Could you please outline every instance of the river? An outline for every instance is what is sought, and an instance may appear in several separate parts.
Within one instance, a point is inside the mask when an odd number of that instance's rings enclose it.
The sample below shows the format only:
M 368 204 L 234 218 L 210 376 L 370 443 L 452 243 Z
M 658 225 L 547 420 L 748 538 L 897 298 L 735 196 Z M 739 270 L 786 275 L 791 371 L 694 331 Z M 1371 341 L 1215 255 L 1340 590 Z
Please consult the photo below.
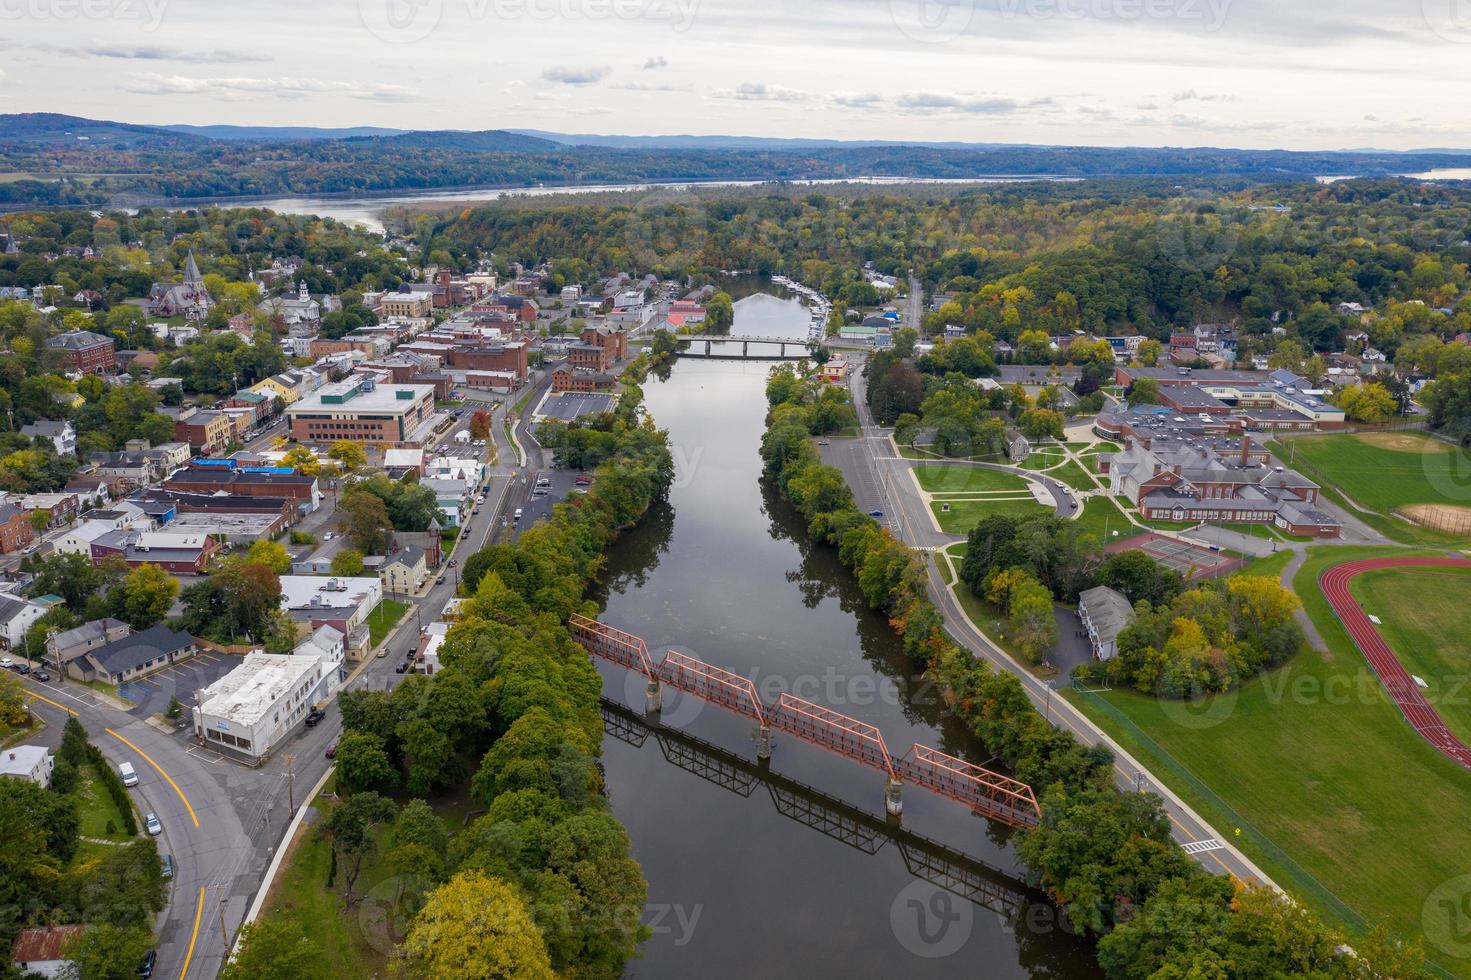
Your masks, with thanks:
M 660 732 L 643 727 L 644 687 L 639 677 L 602 663 L 605 697 L 635 711 L 607 714 L 604 761 L 613 810 L 625 825 L 650 886 L 647 921 L 656 933 L 626 973 L 638 978 L 859 977 L 1096 977 L 1091 949 L 1058 926 L 1051 905 L 1022 883 L 1007 829 L 917 788 L 906 787 L 901 833 L 885 826 L 881 774 L 778 733 L 769 774 L 756 765 L 750 721 L 666 690 Z M 759 444 L 764 424 L 766 363 L 686 359 L 664 380 L 648 379 L 645 402 L 658 423 L 670 431 L 678 475 L 669 499 L 615 545 L 598 595 L 606 622 L 645 637 L 656 660 L 671 647 L 751 678 L 768 704 L 787 691 L 876 725 L 895 755 L 917 741 L 984 763 L 988 756 L 917 680 L 886 620 L 867 609 L 856 583 L 829 549 L 809 545 L 801 519 L 760 483 Z M 779 300 L 755 296 L 737 305 L 736 334 L 769 330 Z M 945 891 L 932 882 L 946 873 L 969 884 Z

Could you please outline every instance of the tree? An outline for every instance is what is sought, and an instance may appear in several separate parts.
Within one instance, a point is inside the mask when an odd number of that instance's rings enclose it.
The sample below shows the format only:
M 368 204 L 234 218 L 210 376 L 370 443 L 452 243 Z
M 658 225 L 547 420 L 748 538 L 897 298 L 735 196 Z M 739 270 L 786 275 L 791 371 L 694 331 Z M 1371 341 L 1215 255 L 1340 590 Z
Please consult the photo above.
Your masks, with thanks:
M 1337 396 L 1337 402 L 1350 420 L 1374 424 L 1379 424 L 1389 421 L 1397 411 L 1398 405 L 1395 399 L 1382 384 L 1370 382 L 1343 389 Z
M 733 299 L 727 292 L 718 292 L 707 301 L 705 308 L 704 326 L 710 333 L 727 333 L 731 329 L 734 320 Z
M 387 542 L 386 529 L 393 527 L 386 505 L 378 496 L 355 486 L 343 494 L 339 507 L 339 526 L 348 536 L 356 550 L 363 554 L 381 554 L 385 551 Z
M 43 534 L 50 525 L 51 519 L 51 514 L 50 510 L 38 508 L 31 511 L 28 517 L 28 521 L 33 531 L 38 535 Z
M 226 963 L 219 974 L 219 980 L 314 980 L 331 972 L 324 950 L 320 943 L 308 937 L 299 923 L 285 915 L 268 915 L 241 927 L 236 955 Z
M 350 548 L 339 551 L 332 559 L 330 567 L 333 575 L 344 577 L 353 577 L 362 575 L 365 567 L 363 553 Z
M 490 412 L 483 408 L 478 408 L 472 413 L 469 424 L 469 431 L 472 439 L 479 440 L 489 440 L 493 420 Z
M 344 875 L 344 903 L 349 909 L 356 903 L 353 889 L 360 875 L 363 860 L 375 848 L 374 827 L 393 819 L 394 807 L 392 801 L 374 792 L 361 792 L 345 798 L 335 805 L 321 825 L 319 833 L 331 843 Z
M 292 563 L 290 554 L 282 544 L 266 539 L 260 539 L 253 542 L 246 555 L 246 562 L 263 565 L 279 575 L 284 575 L 290 572 Z
M 178 581 L 155 564 L 144 563 L 131 570 L 115 590 L 120 595 L 119 616 L 135 630 L 142 630 L 161 621 L 172 606 L 179 592 Z
M 1053 598 L 1050 590 L 1034 579 L 1028 577 L 1011 588 L 1009 607 L 1009 626 L 1016 641 L 1024 654 L 1035 663 L 1040 662 L 1057 639 L 1057 626 L 1053 614 Z
M 1027 438 L 1035 442 L 1050 438 L 1060 442 L 1064 437 L 1065 418 L 1061 413 L 1054 410 L 1043 408 L 1025 410 L 1018 419 L 1018 427 Z
M 327 451 L 328 457 L 338 462 L 344 473 L 350 473 L 364 466 L 367 461 L 367 455 L 363 446 L 356 442 L 344 439 L 335 441 Z
M 339 740 L 336 761 L 339 785 L 350 792 L 390 791 L 396 787 L 399 775 L 390 761 L 381 738 L 368 733 L 348 731 Z
M 17 729 L 28 726 L 31 720 L 25 697 L 24 687 L 12 673 L 0 673 L 0 724 L 10 728 Z
M 1160 341 L 1151 338 L 1141 342 L 1136 353 L 1136 359 L 1142 366 L 1151 367 L 1156 366 L 1162 354 L 1162 345 Z
M 1184 583 L 1180 574 L 1166 567 L 1142 551 L 1132 550 L 1112 554 L 1106 557 L 1098 570 L 1098 582 L 1121 593 L 1132 602 L 1147 600 L 1156 605 L 1167 603 L 1183 590 Z
M 551 980 L 555 978 L 543 939 L 522 900 L 510 885 L 476 871 L 464 871 L 433 892 L 417 917 L 401 948 L 409 976 L 445 980 L 485 980 L 492 977 L 508 980 Z
M 76 974 L 79 980 L 134 980 L 138 975 L 138 964 L 154 943 L 151 931 L 147 926 L 122 927 L 108 922 L 93 922 L 69 945 L 66 956 L 76 964 Z
M 1154 405 L 1159 403 L 1159 385 L 1156 379 L 1149 377 L 1141 377 L 1134 380 L 1127 394 L 1127 402 L 1131 407 L 1139 405 Z
M 286 452 L 282 457 L 281 461 L 282 465 L 294 468 L 300 475 L 315 476 L 320 472 L 320 462 L 315 452 L 306 446 L 295 446 Z

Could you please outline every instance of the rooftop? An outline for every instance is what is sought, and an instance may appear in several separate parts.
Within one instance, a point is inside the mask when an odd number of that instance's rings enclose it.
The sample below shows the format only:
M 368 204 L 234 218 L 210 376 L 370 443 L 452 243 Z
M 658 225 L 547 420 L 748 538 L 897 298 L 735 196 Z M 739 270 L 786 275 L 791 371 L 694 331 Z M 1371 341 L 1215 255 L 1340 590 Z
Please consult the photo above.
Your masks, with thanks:
M 251 652 L 245 656 L 239 665 L 201 692 L 200 713 L 243 726 L 251 726 L 259 722 L 282 696 L 304 683 L 317 678 L 322 662 L 314 656 L 277 655 Z

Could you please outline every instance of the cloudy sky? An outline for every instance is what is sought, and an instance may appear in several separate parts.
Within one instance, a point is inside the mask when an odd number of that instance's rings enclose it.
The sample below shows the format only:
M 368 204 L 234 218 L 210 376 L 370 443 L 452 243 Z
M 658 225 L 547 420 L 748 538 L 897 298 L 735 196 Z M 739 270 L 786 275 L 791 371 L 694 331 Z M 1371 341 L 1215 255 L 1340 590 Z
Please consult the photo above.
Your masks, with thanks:
M 135 122 L 483 129 L 526 128 L 589 133 L 703 134 L 1135 145 L 1210 145 L 1301 148 L 1471 147 L 1471 0 L 249 0 L 0 0 L 0 112 L 50 111 Z

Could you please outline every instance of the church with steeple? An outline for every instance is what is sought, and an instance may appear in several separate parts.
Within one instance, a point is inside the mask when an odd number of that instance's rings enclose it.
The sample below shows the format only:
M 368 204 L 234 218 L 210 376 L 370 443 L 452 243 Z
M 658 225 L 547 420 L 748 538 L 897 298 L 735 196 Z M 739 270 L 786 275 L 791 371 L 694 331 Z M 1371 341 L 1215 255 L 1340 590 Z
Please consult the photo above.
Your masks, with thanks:
M 204 283 L 192 250 L 188 254 L 183 281 L 179 283 L 154 283 L 149 295 L 147 307 L 148 315 L 166 317 L 185 316 L 191 319 L 203 319 L 209 311 L 213 304 Z

